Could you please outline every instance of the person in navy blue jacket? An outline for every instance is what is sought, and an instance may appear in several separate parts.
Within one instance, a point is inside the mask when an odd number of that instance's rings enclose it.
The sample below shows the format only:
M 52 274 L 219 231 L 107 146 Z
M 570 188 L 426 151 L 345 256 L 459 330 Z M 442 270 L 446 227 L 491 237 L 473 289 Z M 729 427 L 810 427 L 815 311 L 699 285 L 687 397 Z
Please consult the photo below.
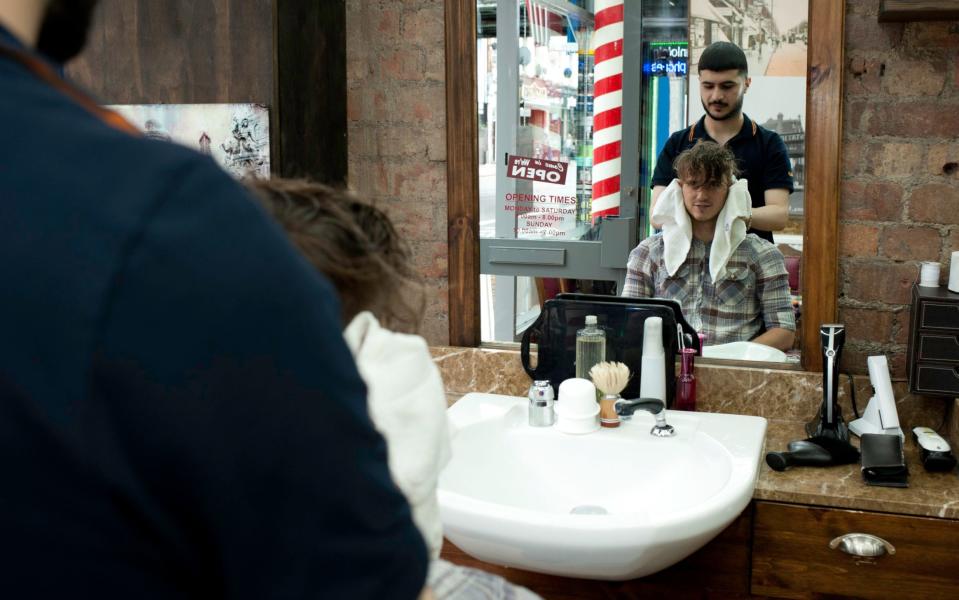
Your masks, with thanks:
M 405 501 L 389 477 L 384 443 L 366 415 L 365 389 L 340 332 L 338 304 L 330 285 L 299 254 L 244 189 L 210 160 L 184 148 L 144 138 L 59 77 L 57 65 L 80 50 L 93 0 L 8 0 L 0 6 L 0 368 L 0 598 L 414 598 L 422 591 L 428 556 Z

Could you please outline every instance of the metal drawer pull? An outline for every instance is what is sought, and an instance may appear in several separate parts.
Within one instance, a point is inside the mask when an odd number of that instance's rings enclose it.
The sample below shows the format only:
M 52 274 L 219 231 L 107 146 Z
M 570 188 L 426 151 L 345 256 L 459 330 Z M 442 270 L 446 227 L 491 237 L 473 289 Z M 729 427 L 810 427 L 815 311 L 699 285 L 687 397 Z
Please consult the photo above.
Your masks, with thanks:
M 837 548 L 853 556 L 866 557 L 880 556 L 887 553 L 893 556 L 896 552 L 894 546 L 884 539 L 869 534 L 859 533 L 850 533 L 835 538 L 828 544 L 831 549 Z

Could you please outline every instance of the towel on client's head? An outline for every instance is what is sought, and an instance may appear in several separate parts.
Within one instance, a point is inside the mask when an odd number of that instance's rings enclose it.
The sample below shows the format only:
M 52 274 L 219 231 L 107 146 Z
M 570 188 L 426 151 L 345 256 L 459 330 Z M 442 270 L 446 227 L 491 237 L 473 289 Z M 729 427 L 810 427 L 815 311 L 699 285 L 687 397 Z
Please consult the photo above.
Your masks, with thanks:
M 746 227 L 741 217 L 748 217 L 751 210 L 751 201 L 745 179 L 738 179 L 730 186 L 725 205 L 718 215 L 714 237 L 711 245 L 709 267 L 711 279 L 715 283 L 725 277 L 727 261 L 746 236 Z M 678 179 L 674 179 L 659 197 L 653 211 L 653 220 L 662 224 L 664 247 L 664 263 L 670 276 L 674 275 L 687 257 L 692 241 L 692 224 L 684 204 L 681 185 Z

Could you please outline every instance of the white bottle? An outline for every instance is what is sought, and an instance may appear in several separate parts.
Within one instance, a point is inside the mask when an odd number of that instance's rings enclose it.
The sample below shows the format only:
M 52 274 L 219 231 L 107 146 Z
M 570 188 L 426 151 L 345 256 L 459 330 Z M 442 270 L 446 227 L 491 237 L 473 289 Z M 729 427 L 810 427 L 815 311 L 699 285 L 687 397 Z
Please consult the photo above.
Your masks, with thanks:
M 640 397 L 660 399 L 666 405 L 665 356 L 662 334 L 662 319 L 658 317 L 649 317 L 644 321 L 643 350 L 641 366 Z

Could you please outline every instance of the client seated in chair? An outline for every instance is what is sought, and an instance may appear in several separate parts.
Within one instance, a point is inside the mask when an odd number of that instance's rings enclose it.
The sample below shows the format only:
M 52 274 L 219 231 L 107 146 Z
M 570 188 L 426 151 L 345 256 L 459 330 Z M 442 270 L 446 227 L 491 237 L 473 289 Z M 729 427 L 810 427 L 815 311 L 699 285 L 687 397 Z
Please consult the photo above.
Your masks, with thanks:
M 674 163 L 677 176 L 657 200 L 653 216 L 655 221 L 663 224 L 662 232 L 643 240 L 630 254 L 622 295 L 628 297 L 659 297 L 678 300 L 689 323 L 713 345 L 739 341 L 752 341 L 786 351 L 792 347 L 796 328 L 783 254 L 772 244 L 746 231 L 752 213 L 746 180 L 735 180 L 735 159 L 731 151 L 713 142 L 701 142 L 678 156 Z

